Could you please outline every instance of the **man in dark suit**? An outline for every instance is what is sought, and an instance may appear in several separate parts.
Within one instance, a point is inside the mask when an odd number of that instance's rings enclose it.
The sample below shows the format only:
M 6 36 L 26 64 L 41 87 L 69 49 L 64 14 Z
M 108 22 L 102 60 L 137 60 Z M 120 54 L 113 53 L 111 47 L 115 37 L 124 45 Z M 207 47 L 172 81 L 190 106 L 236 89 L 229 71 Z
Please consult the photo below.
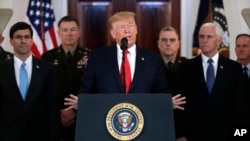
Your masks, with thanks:
M 179 36 L 177 32 L 174 28 L 169 26 L 166 26 L 162 28 L 159 33 L 158 46 L 163 62 L 164 60 L 164 64 L 163 68 L 166 78 L 167 82 L 167 86 L 169 90 L 170 93 L 173 93 L 174 88 L 176 81 L 176 79 L 180 65 L 186 61 L 188 60 L 184 57 L 178 56 L 178 53 L 180 46 Z M 174 117 L 176 118 L 180 116 L 176 116 L 182 111 L 178 110 L 174 110 Z M 180 122 L 176 122 L 179 120 L 175 120 L 175 130 L 180 130 L 177 127 L 179 126 Z M 176 134 L 176 138 L 180 137 L 183 135 Z M 176 131 L 176 133 L 180 133 L 177 131 Z
M 87 64 L 87 59 L 89 51 L 87 48 L 83 48 L 78 45 L 78 40 L 80 36 L 80 32 L 78 20 L 74 18 L 69 16 L 64 16 L 66 17 L 61 18 L 58 24 L 58 34 L 61 40 L 62 44 L 57 48 L 55 48 L 46 52 L 42 55 L 42 59 L 47 61 L 53 65 L 56 76 L 58 92 L 58 99 L 60 104 L 61 120 L 61 133 L 60 135 L 61 141 L 74 141 L 75 129 L 75 122 L 76 114 L 74 110 L 65 110 L 66 106 L 64 104 L 64 98 L 71 94 L 77 95 L 77 89 L 81 81 L 81 76 L 83 75 L 85 68 Z
M 249 104 L 250 98 L 250 62 L 250 36 L 249 34 L 241 33 L 243 34 L 239 34 L 236 36 L 235 45 L 235 51 L 237 58 L 237 62 L 241 64 L 242 68 L 242 72 L 244 81 L 244 85 L 246 88 L 246 93 L 244 100 L 246 100 L 246 106 L 242 106 L 245 107 L 246 107 L 246 113 L 250 113 L 250 102 Z M 243 120 L 247 120 L 245 122 L 246 126 L 245 127 L 250 127 L 250 118 L 249 114 L 246 114 L 245 119 L 241 119 Z M 244 125 L 242 126 L 244 127 Z
M 160 56 L 157 54 L 149 51 L 136 45 L 137 26 L 135 22 L 135 14 L 132 12 L 128 12 L 124 11 L 122 12 L 118 12 L 109 18 L 110 34 L 117 44 L 107 47 L 102 47 L 92 51 L 89 56 L 88 65 L 84 74 L 82 80 L 78 93 L 130 93 L 128 94 L 137 93 L 168 93 L 166 81 L 163 71 L 163 62 Z M 127 56 L 130 67 L 129 71 L 131 72 L 130 80 L 131 78 L 131 85 L 127 91 L 125 91 L 123 85 L 122 81 L 122 76 L 120 76 L 120 69 L 122 69 L 122 60 L 123 52 L 121 48 L 121 40 L 125 38 L 127 39 L 127 49 L 124 50 L 129 52 Z M 72 105 L 68 108 L 76 108 L 77 104 L 77 97 L 71 95 L 72 99 L 66 98 L 66 105 Z M 183 109 L 178 105 L 186 102 L 183 102 L 184 98 L 180 98 L 180 95 L 176 95 L 178 96 L 173 97 L 174 108 L 178 108 Z
M 250 76 L 249 78 L 250 74 L 250 35 L 248 34 L 238 34 L 236 38 L 236 39 L 235 43 L 236 41 L 235 52 L 237 57 L 237 61 L 242 65 L 242 72 L 245 73 L 246 79 L 246 80 L 250 81 Z
M 229 141 L 233 135 L 231 131 L 238 120 L 237 120 L 241 113 L 238 114 L 236 108 L 238 104 L 239 100 L 243 93 L 241 86 L 242 78 L 241 71 L 241 67 L 238 63 L 227 58 L 222 57 L 218 52 L 218 48 L 222 40 L 220 32 L 214 23 L 206 23 L 201 26 L 199 33 L 199 46 L 202 54 L 182 64 L 180 68 L 180 72 L 177 77 L 177 87 L 176 92 L 184 95 L 187 99 L 187 103 L 181 116 L 183 119 L 179 122 L 183 123 L 182 134 L 186 137 L 179 138 L 178 141 Z M 213 61 L 206 62 L 211 59 Z
M 0 140 L 3 141 L 52 141 L 58 141 L 59 119 L 58 104 L 57 104 L 55 83 L 53 69 L 48 63 L 32 56 L 31 47 L 33 43 L 32 37 L 33 33 L 31 26 L 24 22 L 18 22 L 12 26 L 10 30 L 10 42 L 13 47 L 14 53 L 14 57 L 1 64 L 0 75 L 0 97 L 1 101 L 0 108 Z
M 4 50 L 0 45 L 0 64 L 5 61 L 12 58 L 13 56 L 13 54 Z M 0 37 L 0 44 L 3 42 L 4 38 L 1 34 Z

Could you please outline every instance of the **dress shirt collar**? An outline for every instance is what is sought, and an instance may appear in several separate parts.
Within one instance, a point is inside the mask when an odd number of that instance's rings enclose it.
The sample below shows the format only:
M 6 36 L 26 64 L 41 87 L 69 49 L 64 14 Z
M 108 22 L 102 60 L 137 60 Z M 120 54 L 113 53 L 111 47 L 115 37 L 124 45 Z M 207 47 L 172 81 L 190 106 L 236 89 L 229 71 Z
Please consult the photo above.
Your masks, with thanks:
M 17 68 L 20 68 L 23 62 L 23 61 L 19 59 L 19 58 L 14 55 L 14 63 Z M 31 55 L 24 61 L 27 67 L 30 68 L 31 68 L 32 64 L 32 55 Z
M 132 55 L 136 54 L 136 45 L 134 44 L 133 46 L 127 49 L 129 52 L 129 54 L 133 54 Z M 120 55 L 121 53 L 122 55 L 122 51 L 119 44 L 117 44 L 117 49 Z
M 211 58 L 209 58 L 205 55 L 201 53 L 202 61 L 202 63 L 207 63 L 208 59 L 212 59 L 214 63 L 214 64 L 216 67 L 218 63 L 219 53 L 218 52 Z

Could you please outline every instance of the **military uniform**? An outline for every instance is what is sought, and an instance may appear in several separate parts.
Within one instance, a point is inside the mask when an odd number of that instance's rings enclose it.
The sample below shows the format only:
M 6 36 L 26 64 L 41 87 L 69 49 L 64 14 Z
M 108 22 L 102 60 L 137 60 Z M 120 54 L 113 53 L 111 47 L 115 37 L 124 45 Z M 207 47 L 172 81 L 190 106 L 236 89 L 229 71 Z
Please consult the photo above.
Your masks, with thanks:
M 60 109 L 66 108 L 64 105 L 64 98 L 68 96 L 69 94 L 73 94 L 77 95 L 77 91 L 78 87 L 79 86 L 81 81 L 81 77 L 87 64 L 87 60 L 84 60 L 90 51 L 86 48 L 82 48 L 78 46 L 76 48 L 69 62 L 67 59 L 67 56 L 62 46 L 58 46 L 60 47 L 53 49 L 46 52 L 42 55 L 42 59 L 46 60 L 52 64 L 54 68 L 54 71 L 56 75 L 59 98 Z M 74 133 L 75 125 L 68 127 L 62 127 L 62 135 L 65 136 L 69 136 L 66 138 L 73 136 L 74 138 Z
M 176 82 L 177 73 L 181 64 L 182 63 L 188 60 L 184 57 L 176 57 L 175 62 L 172 64 L 171 65 L 167 64 L 165 65 L 163 69 L 164 69 L 164 72 L 166 76 L 167 84 L 170 94 L 171 93 L 173 92 L 174 88 L 175 80 Z
M 13 56 L 14 55 L 10 53 L 5 51 L 0 45 L 0 64 L 6 60 L 11 59 Z

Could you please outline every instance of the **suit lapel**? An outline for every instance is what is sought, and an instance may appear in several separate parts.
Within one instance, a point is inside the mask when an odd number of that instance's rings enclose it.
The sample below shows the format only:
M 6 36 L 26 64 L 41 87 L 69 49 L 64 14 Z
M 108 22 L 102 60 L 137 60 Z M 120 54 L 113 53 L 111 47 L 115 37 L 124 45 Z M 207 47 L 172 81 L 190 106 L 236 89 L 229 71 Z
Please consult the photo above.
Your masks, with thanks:
M 16 92 L 18 99 L 19 99 L 23 100 L 21 94 L 19 90 L 19 86 L 17 84 L 16 77 L 20 77 L 18 76 L 16 76 L 15 73 L 14 63 L 14 59 L 12 57 L 12 59 L 8 66 L 10 68 L 8 69 L 10 72 L 5 74 L 9 75 L 10 80 L 12 84 L 17 92 Z
M 114 78 L 122 93 L 123 91 L 123 89 L 121 81 L 120 76 L 117 58 L 117 49 L 116 45 L 112 45 L 114 46 L 109 47 L 110 50 L 108 54 L 107 54 L 108 56 L 106 57 L 110 59 L 108 60 L 110 64 L 111 70 Z M 114 61 L 115 60 L 117 61 Z
M 197 69 L 193 70 L 195 71 L 194 75 L 195 73 L 194 77 L 198 77 L 195 79 L 200 81 L 197 82 L 197 84 L 201 84 L 201 89 L 204 90 L 204 95 L 205 93 L 208 94 L 208 91 L 206 83 L 205 76 L 202 63 L 202 59 L 201 54 L 199 57 L 198 55 L 195 65 L 192 67 Z M 200 79 L 201 78 L 203 79 Z
M 212 93 L 216 90 L 219 85 L 224 83 L 225 82 L 222 82 L 226 80 L 222 78 L 226 78 L 224 76 L 224 74 L 227 74 L 224 72 L 224 68 L 226 67 L 224 63 L 223 58 L 219 56 L 218 61 L 217 71 L 215 80 L 214 85 L 212 91 Z
M 133 91 L 136 87 L 136 85 L 141 77 L 142 77 L 141 75 L 143 74 L 145 62 L 146 60 L 147 59 L 145 54 L 144 51 L 137 46 L 136 47 L 136 60 L 135 65 L 136 63 L 135 68 L 134 76 L 133 78 L 130 91 Z
M 32 71 L 30 83 L 27 93 L 26 101 L 28 100 L 32 100 L 30 99 L 35 97 L 37 96 L 33 95 L 37 93 L 32 93 L 32 90 L 33 92 L 36 88 L 37 87 L 35 86 L 40 84 L 39 79 L 40 81 L 39 77 L 41 77 L 41 74 L 39 72 L 40 66 L 36 58 L 34 56 L 32 59 L 32 64 L 33 62 L 32 67 Z

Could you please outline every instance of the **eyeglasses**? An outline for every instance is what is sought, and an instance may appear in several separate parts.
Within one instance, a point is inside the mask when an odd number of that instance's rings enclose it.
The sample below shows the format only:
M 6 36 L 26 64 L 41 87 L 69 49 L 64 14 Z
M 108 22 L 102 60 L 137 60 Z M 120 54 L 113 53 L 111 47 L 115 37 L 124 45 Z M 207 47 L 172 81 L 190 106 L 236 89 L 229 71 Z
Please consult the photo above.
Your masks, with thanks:
M 18 36 L 14 36 L 14 39 L 22 40 L 23 39 L 29 39 L 33 38 L 29 35 L 22 36 L 20 35 L 16 35 Z
M 175 38 L 162 38 L 160 41 L 164 43 L 171 42 L 169 43 L 173 43 L 177 41 L 177 39 Z

